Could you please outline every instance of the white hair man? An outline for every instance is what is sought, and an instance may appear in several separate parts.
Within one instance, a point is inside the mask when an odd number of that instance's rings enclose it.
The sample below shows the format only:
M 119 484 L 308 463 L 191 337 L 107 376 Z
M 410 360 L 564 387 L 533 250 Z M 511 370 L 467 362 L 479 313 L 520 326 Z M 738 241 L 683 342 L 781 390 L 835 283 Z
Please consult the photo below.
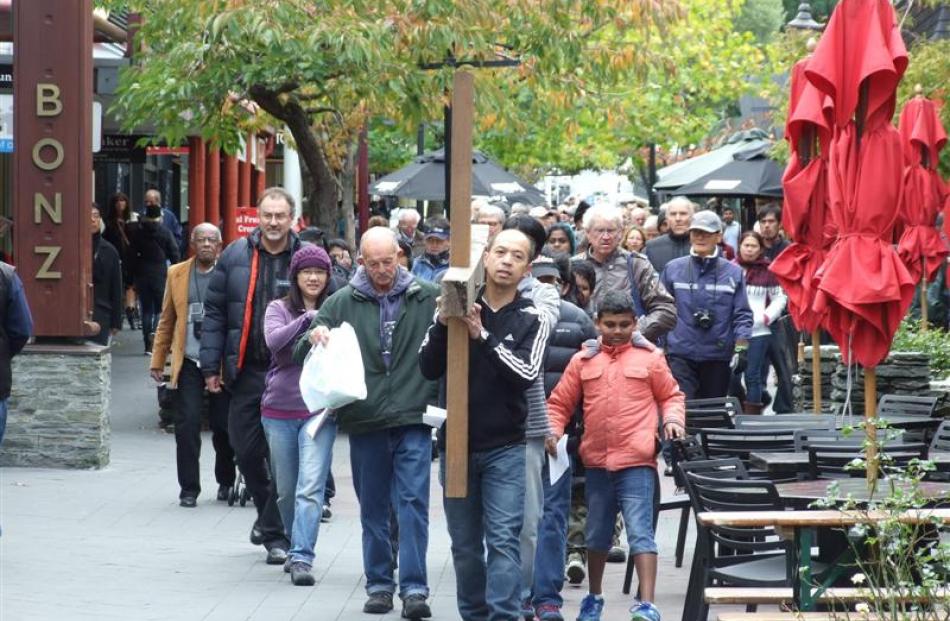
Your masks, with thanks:
M 655 342 L 675 325 L 676 317 L 673 299 L 659 282 L 658 274 L 643 255 L 628 252 L 619 247 L 622 235 L 623 210 L 606 204 L 598 204 L 586 211 L 582 220 L 589 244 L 586 254 L 577 255 L 574 259 L 587 259 L 594 267 L 596 274 L 596 284 L 591 298 L 589 311 L 594 312 L 608 291 L 615 290 L 630 292 L 638 312 L 639 331 L 649 340 Z
M 502 230 L 502 227 L 506 219 L 504 211 L 501 207 L 491 204 L 486 204 L 480 208 L 476 223 L 489 226 L 489 239 L 493 238 L 496 234 Z
M 661 273 L 667 264 L 672 260 L 690 254 L 690 243 L 689 228 L 691 219 L 696 209 L 696 204 L 684 197 L 675 197 L 665 204 L 665 218 L 669 228 L 668 232 L 647 242 L 644 252 L 657 272 Z
M 421 220 L 421 216 L 417 210 L 413 208 L 400 209 L 397 221 L 397 232 L 400 240 L 405 242 L 412 247 L 412 252 L 413 258 L 420 256 L 424 252 L 425 239 L 424 234 L 418 230 L 418 225 Z

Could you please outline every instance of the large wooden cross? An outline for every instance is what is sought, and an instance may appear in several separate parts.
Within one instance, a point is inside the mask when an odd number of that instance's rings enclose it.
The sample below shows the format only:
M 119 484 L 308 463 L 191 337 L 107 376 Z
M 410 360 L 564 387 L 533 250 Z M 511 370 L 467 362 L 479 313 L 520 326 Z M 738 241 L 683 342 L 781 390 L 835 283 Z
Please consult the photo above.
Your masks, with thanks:
M 488 235 L 488 226 L 471 224 L 472 152 L 472 132 L 474 117 L 474 91 L 472 74 L 461 69 L 454 76 L 452 98 L 450 169 L 450 266 L 442 280 L 442 307 L 449 318 L 448 329 L 446 456 L 445 495 L 451 498 L 467 497 L 468 461 L 468 420 L 469 334 L 462 317 L 471 306 L 483 279 L 482 256 Z

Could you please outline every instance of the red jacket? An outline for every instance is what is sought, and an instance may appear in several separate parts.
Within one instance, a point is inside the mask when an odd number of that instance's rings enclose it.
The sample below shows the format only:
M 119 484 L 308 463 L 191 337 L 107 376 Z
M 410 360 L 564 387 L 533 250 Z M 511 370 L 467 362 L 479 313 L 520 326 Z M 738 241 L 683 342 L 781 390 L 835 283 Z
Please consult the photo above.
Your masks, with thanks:
M 583 399 L 584 431 L 579 449 L 584 465 L 589 468 L 601 468 L 612 471 L 638 466 L 656 466 L 656 456 L 659 447 L 658 416 L 662 415 L 664 421 L 675 421 L 685 426 L 685 398 L 669 368 L 663 353 L 641 338 L 636 347 L 630 344 L 614 347 L 599 344 L 599 352 L 595 354 L 586 347 L 574 356 L 548 400 L 549 416 L 553 434 L 560 436 L 579 402 Z

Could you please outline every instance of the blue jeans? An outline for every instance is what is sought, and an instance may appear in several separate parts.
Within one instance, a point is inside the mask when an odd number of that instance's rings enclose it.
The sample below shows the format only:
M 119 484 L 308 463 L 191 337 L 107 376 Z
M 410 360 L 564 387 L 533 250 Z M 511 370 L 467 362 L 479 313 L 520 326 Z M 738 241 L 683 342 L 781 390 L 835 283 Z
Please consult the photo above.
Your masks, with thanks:
M 611 548 L 618 509 L 622 515 L 627 535 L 630 554 L 657 553 L 654 532 L 654 498 L 657 482 L 656 470 L 651 466 L 637 466 L 611 472 L 601 468 L 586 468 L 586 496 L 588 511 L 586 527 L 587 546 L 589 550 L 606 552 Z
M 460 617 L 466 621 L 498 621 L 516 619 L 520 616 L 521 567 L 519 538 L 523 523 L 526 449 L 523 443 L 469 454 L 468 473 L 468 495 L 464 498 L 443 498 L 457 583 L 457 598 Z M 444 452 L 440 461 L 440 478 L 444 485 L 445 461 Z
M 336 420 L 330 414 L 312 440 L 304 428 L 309 419 L 281 419 L 262 417 L 262 423 L 268 444 L 277 493 L 277 506 L 285 530 L 291 542 L 289 554 L 292 561 L 300 561 L 312 566 L 314 558 L 314 549 L 319 531 L 326 481 L 332 459 L 332 449 L 336 434 Z
M 431 427 L 422 425 L 410 425 L 350 435 L 350 455 L 354 486 L 360 506 L 363 560 L 367 594 L 395 591 L 393 553 L 390 537 L 390 518 L 394 499 L 399 531 L 399 597 L 418 594 L 428 597 L 426 558 L 428 542 L 428 520 L 430 473 L 432 454 Z
M 767 335 L 749 338 L 748 344 L 746 369 L 744 375 L 746 386 L 746 401 L 757 405 L 762 403 L 762 394 L 764 383 L 763 378 L 766 374 L 762 371 L 767 369 L 766 359 L 771 337 Z
M 563 599 L 560 594 L 564 583 L 568 521 L 571 498 L 572 473 L 568 471 L 552 486 L 550 482 L 547 458 L 546 458 L 542 474 L 544 490 L 544 503 L 542 520 L 540 526 L 534 562 L 535 569 L 532 591 L 534 605 L 553 604 L 559 607 L 563 606 Z

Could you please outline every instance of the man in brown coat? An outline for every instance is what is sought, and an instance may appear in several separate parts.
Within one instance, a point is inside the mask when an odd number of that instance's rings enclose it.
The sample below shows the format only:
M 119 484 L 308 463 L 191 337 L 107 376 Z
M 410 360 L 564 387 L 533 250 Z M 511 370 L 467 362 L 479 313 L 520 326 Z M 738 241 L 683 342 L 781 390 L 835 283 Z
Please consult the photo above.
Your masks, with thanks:
M 202 323 L 208 284 L 222 245 L 221 234 L 217 227 L 209 223 L 201 223 L 193 229 L 190 241 L 193 257 L 169 268 L 161 315 L 155 335 L 150 368 L 151 377 L 161 383 L 166 361 L 171 354 L 171 379 L 169 387 L 175 389 L 177 402 L 175 426 L 180 503 L 181 507 L 195 507 L 200 488 L 199 460 L 201 441 L 200 436 L 205 395 L 205 381 L 198 364 Z M 208 393 L 209 419 L 216 456 L 215 471 L 218 487 L 217 500 L 226 500 L 235 480 L 234 453 L 229 442 L 227 426 L 228 412 L 227 392 Z

